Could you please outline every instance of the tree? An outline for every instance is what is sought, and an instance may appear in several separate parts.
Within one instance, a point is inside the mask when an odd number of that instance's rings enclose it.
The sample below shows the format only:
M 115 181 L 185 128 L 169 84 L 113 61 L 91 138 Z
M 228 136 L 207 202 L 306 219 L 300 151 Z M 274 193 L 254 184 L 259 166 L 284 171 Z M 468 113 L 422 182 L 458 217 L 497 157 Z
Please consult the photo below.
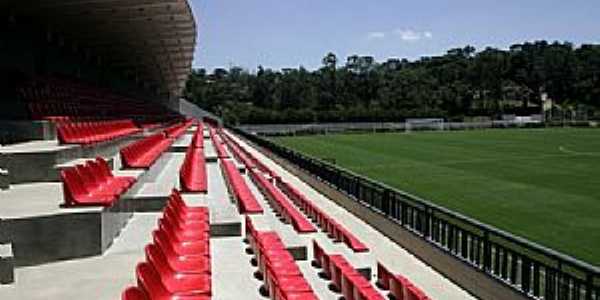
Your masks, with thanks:
M 228 69 L 215 69 L 211 74 L 203 69 L 194 70 L 187 81 L 184 96 L 205 109 L 215 112 L 232 123 L 258 123 L 348 121 L 401 121 L 409 117 L 442 117 L 453 120 L 460 120 L 469 116 L 485 116 L 496 117 L 505 113 L 527 114 L 539 112 L 541 101 L 541 96 L 544 92 L 561 107 L 575 112 L 579 107 L 600 108 L 600 45 L 583 45 L 578 48 L 567 42 L 556 42 L 536 41 L 513 45 L 507 51 L 488 47 L 478 53 L 472 46 L 451 49 L 443 56 L 426 57 L 413 61 L 393 57 L 380 64 L 371 56 L 350 55 L 342 66 L 338 66 L 338 57 L 333 53 L 327 53 L 322 59 L 322 67 L 317 70 L 309 71 L 302 67 L 279 70 L 267 69 L 259 65 L 254 74 L 238 67 Z

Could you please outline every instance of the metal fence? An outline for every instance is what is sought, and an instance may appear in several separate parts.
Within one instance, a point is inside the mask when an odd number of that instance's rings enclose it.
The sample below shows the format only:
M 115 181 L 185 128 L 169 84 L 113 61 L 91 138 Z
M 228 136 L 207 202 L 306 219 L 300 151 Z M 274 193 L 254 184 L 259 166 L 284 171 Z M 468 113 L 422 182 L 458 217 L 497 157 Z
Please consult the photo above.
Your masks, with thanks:
M 478 270 L 531 298 L 555 300 L 600 300 L 600 272 L 599 268 L 472 219 L 386 185 L 369 179 L 329 163 L 305 155 L 258 136 L 239 129 L 232 129 L 248 140 L 297 166 L 356 201 L 419 236 L 432 245 L 442 250 Z
M 405 131 L 407 127 L 405 122 L 349 122 L 345 123 L 324 123 L 302 124 L 286 124 L 252 125 L 242 125 L 238 127 L 247 132 L 265 135 L 291 135 L 314 134 L 322 134 L 346 132 L 375 132 L 398 131 Z M 445 122 L 440 125 L 436 126 L 436 130 L 443 128 L 443 130 L 463 130 L 474 129 L 497 128 L 522 127 L 532 126 L 533 127 L 543 125 L 540 123 L 527 123 L 511 121 L 482 121 L 480 122 Z
M 358 123 L 324 123 L 302 124 L 274 124 L 252 125 L 240 125 L 239 128 L 247 132 L 270 136 L 277 135 L 294 135 L 317 134 L 323 134 L 349 132 L 375 132 L 406 131 L 406 124 L 402 122 L 360 122 Z M 552 127 L 561 126 L 586 127 L 597 127 L 600 125 L 595 121 L 580 121 L 548 122 L 544 123 L 538 122 L 524 122 L 512 120 L 489 120 L 491 121 L 469 122 L 443 122 L 443 130 L 466 130 L 477 129 L 500 128 L 520 128 L 541 127 L 548 126 Z

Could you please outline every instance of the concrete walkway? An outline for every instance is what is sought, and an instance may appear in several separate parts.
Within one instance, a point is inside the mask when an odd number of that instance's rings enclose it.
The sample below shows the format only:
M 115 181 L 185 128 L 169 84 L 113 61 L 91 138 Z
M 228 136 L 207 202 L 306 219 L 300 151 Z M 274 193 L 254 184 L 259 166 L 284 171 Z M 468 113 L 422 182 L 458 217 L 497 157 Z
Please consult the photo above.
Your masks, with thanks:
M 144 259 L 144 248 L 151 240 L 151 230 L 155 228 L 159 214 L 135 214 L 118 238 L 114 242 L 112 246 L 104 255 L 90 258 L 72 260 L 30 267 L 17 268 L 15 272 L 16 284 L 0 287 L 0 299 L 13 300 L 44 300 L 87 299 L 110 300 L 120 299 L 120 295 L 126 286 L 135 284 L 135 266 Z

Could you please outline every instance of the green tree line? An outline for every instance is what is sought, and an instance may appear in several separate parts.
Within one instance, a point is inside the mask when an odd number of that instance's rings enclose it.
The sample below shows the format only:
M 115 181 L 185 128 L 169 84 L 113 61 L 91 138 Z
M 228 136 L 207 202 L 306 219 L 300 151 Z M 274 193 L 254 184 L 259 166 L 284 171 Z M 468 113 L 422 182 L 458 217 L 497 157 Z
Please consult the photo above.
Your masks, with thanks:
M 195 69 L 186 84 L 185 97 L 201 107 L 219 115 L 227 122 L 235 124 L 252 124 L 320 122 L 400 121 L 412 117 L 441 117 L 451 120 L 463 120 L 468 117 L 481 116 L 496 118 L 503 114 L 524 114 L 541 113 L 542 98 L 552 99 L 557 107 L 587 107 L 590 115 L 600 106 L 600 45 L 583 45 L 576 47 L 570 43 L 538 41 L 512 45 L 508 50 L 488 48 L 478 52 L 471 46 L 449 50 L 444 56 L 424 57 L 415 61 L 392 58 L 384 62 L 378 62 L 371 56 L 349 56 L 343 64 L 334 53 L 329 53 L 322 60 L 322 66 L 317 70 L 308 70 L 302 67 L 278 70 L 266 69 L 260 66 L 253 73 L 238 67 L 227 69 L 216 69 L 210 74 L 204 69 Z

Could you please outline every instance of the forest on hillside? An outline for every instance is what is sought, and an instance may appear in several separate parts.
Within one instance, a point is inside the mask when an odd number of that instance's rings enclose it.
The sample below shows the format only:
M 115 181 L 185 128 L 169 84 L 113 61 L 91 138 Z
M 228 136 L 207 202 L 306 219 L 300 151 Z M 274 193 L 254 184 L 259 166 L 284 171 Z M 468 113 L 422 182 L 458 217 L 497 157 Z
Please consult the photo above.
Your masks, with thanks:
M 584 111 L 585 117 L 598 118 L 597 110 L 600 106 L 600 45 L 581 45 L 577 47 L 567 42 L 536 41 L 513 45 L 507 50 L 488 48 L 478 52 L 473 46 L 448 50 L 444 56 L 424 57 L 415 61 L 391 58 L 384 62 L 378 62 L 371 56 L 349 56 L 344 63 L 334 53 L 328 53 L 322 60 L 322 66 L 317 70 L 308 70 L 302 67 L 278 70 L 266 69 L 261 66 L 251 72 L 242 68 L 216 69 L 210 74 L 204 69 L 195 69 L 186 84 L 185 97 L 197 105 L 218 115 L 231 124 L 256 124 L 279 123 L 390 121 L 399 121 L 413 117 L 433 117 L 459 121 L 478 116 L 497 118 L 504 114 L 527 115 L 541 113 L 542 99 L 549 98 L 560 111 Z

